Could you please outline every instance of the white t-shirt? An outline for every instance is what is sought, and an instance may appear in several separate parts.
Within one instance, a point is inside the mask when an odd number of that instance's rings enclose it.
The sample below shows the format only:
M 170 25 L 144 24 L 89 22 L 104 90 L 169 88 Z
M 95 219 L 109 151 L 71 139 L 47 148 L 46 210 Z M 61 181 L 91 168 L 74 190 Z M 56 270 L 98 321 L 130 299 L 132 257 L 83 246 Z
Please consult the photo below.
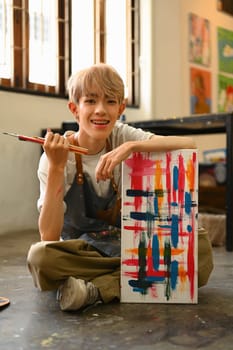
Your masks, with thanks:
M 132 127 L 127 124 L 124 124 L 118 121 L 117 121 L 109 138 L 109 141 L 111 149 L 114 149 L 120 145 L 127 141 L 142 140 L 146 140 L 151 138 L 154 134 L 150 132 L 143 131 L 142 129 Z M 93 185 L 97 194 L 100 196 L 105 197 L 109 191 L 110 180 L 104 181 L 100 181 L 98 184 L 95 179 L 95 169 L 99 159 L 102 154 L 106 153 L 105 148 L 101 152 L 95 155 L 82 155 L 82 165 L 84 173 L 88 173 L 92 180 Z M 48 161 L 47 157 L 45 153 L 43 153 L 40 159 L 38 170 L 38 176 L 40 183 L 40 196 L 37 202 L 38 211 L 40 210 L 43 204 L 47 179 L 48 167 Z M 64 195 L 67 193 L 73 183 L 76 172 L 76 166 L 75 157 L 74 153 L 70 152 L 68 158 L 67 164 L 64 171 Z M 120 164 L 114 168 L 114 179 L 118 187 L 120 193 L 121 190 L 121 164 Z M 64 202 L 64 211 L 66 207 Z

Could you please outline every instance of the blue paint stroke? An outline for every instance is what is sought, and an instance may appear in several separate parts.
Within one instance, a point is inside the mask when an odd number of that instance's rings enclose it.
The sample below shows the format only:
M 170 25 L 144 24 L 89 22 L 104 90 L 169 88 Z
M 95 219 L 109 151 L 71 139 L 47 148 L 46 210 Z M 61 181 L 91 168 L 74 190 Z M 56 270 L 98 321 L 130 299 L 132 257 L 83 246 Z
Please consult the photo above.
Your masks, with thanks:
M 138 276 L 139 280 L 144 280 L 146 276 L 146 272 L 147 258 L 146 260 L 147 255 L 147 251 L 145 234 L 146 233 L 142 232 L 141 237 L 139 243 L 138 249 L 139 263 L 139 271 Z
M 178 242 L 178 215 L 174 214 L 172 215 L 171 230 L 171 237 L 172 243 L 175 248 L 177 248 Z
M 154 194 L 154 192 L 141 190 L 137 189 L 138 190 L 134 189 L 127 189 L 126 191 L 126 195 L 130 197 L 152 197 Z
M 130 212 L 130 218 L 135 219 L 133 220 L 146 221 L 153 221 L 155 218 L 154 214 L 147 212 L 132 212 L 134 211 Z
M 160 269 L 159 268 L 159 243 L 158 236 L 156 235 L 154 235 L 152 241 L 152 256 L 153 268 L 156 270 Z
M 170 229 L 171 227 L 171 225 L 165 224 L 164 225 L 160 224 L 157 226 L 163 229 Z M 166 221 L 168 221 L 168 219 L 163 220 Z
M 133 287 L 133 291 L 135 292 L 139 292 L 144 295 L 147 294 L 147 290 L 152 286 L 152 282 L 147 280 L 146 270 L 147 262 L 147 251 L 145 233 L 143 232 L 142 231 L 138 247 L 138 264 L 139 262 L 138 279 L 136 280 L 131 280 L 128 282 L 131 287 Z
M 177 166 L 174 166 L 173 171 L 173 186 L 174 190 L 178 190 L 178 185 L 179 171 Z
M 146 279 L 146 281 L 154 283 L 160 283 L 164 281 L 165 279 L 165 277 L 159 276 L 148 276 Z
M 189 215 L 190 215 L 191 211 L 192 205 L 191 193 L 187 192 L 185 192 L 185 213 Z
M 172 290 L 175 290 L 177 285 L 178 277 L 178 262 L 176 261 L 172 261 L 171 266 L 171 286 Z
M 154 212 L 157 217 L 159 214 L 158 198 L 157 196 L 156 196 L 154 196 Z
M 155 218 L 153 212 L 151 203 L 149 199 L 147 197 L 147 221 L 146 219 L 147 223 L 147 237 L 150 239 L 152 235 L 154 219 Z
M 171 246 L 170 241 L 166 240 L 164 243 L 164 265 L 166 268 L 166 274 L 167 272 L 165 287 L 165 295 L 167 300 L 171 299 L 170 298 L 171 292 L 170 278 L 171 272 Z

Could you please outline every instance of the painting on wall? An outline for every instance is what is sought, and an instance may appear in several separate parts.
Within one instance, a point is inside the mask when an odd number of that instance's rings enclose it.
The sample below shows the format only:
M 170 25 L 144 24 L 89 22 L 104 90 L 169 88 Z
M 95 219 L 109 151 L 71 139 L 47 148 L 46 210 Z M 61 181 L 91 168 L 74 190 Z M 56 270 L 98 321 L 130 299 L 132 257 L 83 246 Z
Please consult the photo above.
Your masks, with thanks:
M 191 114 L 203 114 L 210 113 L 211 111 L 211 103 L 212 105 L 211 96 L 211 73 L 208 71 L 201 69 L 196 68 L 191 66 L 190 71 L 190 108 Z
M 218 28 L 217 33 L 218 31 L 218 53 L 219 71 L 227 73 L 233 74 L 233 31 L 227 30 L 223 28 Z
M 207 19 L 200 17 L 196 14 L 190 13 L 189 16 L 189 60 L 190 62 L 207 66 L 210 66 L 211 55 L 210 34 L 210 23 Z
M 218 79 L 218 112 L 227 112 L 232 113 L 233 111 L 233 77 L 226 76 L 219 74 Z
M 198 187 L 198 177 L 197 154 L 195 150 L 178 150 L 178 151 L 155 153 L 135 153 L 123 163 L 122 208 L 122 235 L 121 258 L 121 302 L 154 303 L 197 303 L 197 260 L 198 246 L 197 237 Z

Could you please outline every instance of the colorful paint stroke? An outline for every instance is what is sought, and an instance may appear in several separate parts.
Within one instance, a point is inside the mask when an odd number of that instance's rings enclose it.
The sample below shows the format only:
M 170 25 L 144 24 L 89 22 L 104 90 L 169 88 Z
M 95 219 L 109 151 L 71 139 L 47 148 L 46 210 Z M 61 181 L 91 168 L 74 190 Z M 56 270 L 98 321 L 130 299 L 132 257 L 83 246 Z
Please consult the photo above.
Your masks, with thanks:
M 121 302 L 176 303 L 197 303 L 197 260 L 198 244 L 197 237 L 198 189 L 197 153 L 193 150 L 180 150 L 171 152 L 157 153 L 135 153 L 123 163 L 122 204 L 122 236 L 121 259 Z

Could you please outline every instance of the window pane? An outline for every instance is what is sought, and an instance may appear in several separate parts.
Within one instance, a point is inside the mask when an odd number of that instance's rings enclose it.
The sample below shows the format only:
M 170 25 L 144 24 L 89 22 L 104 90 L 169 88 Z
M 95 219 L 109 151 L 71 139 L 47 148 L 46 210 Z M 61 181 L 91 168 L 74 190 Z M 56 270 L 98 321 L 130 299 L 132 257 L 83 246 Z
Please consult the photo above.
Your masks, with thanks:
M 71 55 L 72 62 L 71 67 L 72 73 L 90 65 L 94 63 L 94 0 L 72 0 L 72 57 Z
M 58 80 L 57 75 L 57 66 L 58 68 L 57 59 L 57 25 L 56 27 L 57 11 L 56 0 L 29 0 L 29 17 L 30 25 L 29 32 L 30 30 L 29 49 L 29 82 L 38 83 L 52 86 L 56 86 Z
M 12 0 L 0 0 L 0 77 L 10 79 L 12 76 L 12 70 L 13 70 L 11 50 L 12 44 Z
M 127 45 L 126 22 L 126 0 L 106 0 L 106 34 L 107 32 L 106 41 L 106 63 L 110 64 L 115 67 L 123 79 L 127 90 L 127 58 L 126 49 Z

